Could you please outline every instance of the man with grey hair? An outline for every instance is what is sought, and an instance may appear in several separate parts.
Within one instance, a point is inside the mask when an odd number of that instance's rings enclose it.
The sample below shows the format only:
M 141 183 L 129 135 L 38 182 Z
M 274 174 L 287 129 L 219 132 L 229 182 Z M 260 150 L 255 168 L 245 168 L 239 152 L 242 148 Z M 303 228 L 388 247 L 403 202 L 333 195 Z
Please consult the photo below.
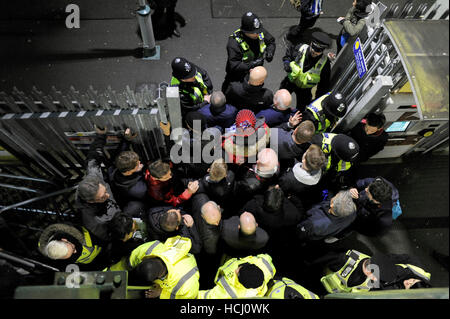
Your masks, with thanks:
M 207 121 L 208 127 L 215 127 L 219 129 L 223 133 L 226 128 L 230 127 L 234 124 L 235 120 L 238 110 L 235 106 L 228 104 L 225 96 L 222 91 L 214 91 L 211 95 L 210 99 L 210 103 L 200 108 L 198 112 L 202 114 L 206 117 Z
M 356 217 L 356 206 L 352 198 L 350 191 L 341 191 L 329 200 L 326 200 L 314 206 L 306 212 L 307 218 L 299 224 L 297 226 L 297 236 L 301 241 L 316 240 L 321 240 L 331 236 L 335 236 L 350 226 Z
M 74 207 L 81 217 L 81 223 L 89 232 L 93 236 L 99 239 L 102 243 L 110 241 L 108 226 L 109 221 L 121 210 L 114 198 L 109 184 L 104 181 L 103 174 L 101 168 L 101 164 L 103 160 L 103 148 L 106 142 L 106 128 L 101 129 L 95 126 L 96 134 L 95 138 L 90 146 L 87 157 L 87 163 L 86 176 L 78 185 Z
M 215 202 L 211 200 L 207 194 L 203 193 L 197 193 L 192 198 L 192 207 L 191 212 L 203 246 L 203 251 L 209 256 L 216 254 L 218 242 L 220 237 L 220 230 L 222 222 L 222 208 Z
M 256 118 L 264 117 L 266 124 L 270 127 L 274 127 L 286 122 L 289 121 L 290 116 L 295 114 L 295 110 L 292 110 L 291 105 L 292 101 L 292 97 L 289 91 L 285 89 L 280 89 L 274 93 L 273 103 L 271 107 L 261 111 L 256 114 Z

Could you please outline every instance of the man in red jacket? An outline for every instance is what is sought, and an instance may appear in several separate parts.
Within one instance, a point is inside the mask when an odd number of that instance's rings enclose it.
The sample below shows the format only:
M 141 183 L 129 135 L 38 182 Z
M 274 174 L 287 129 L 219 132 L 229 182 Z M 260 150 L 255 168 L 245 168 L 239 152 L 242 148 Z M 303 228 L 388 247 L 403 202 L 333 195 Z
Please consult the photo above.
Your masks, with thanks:
M 157 201 L 166 203 L 176 207 L 177 206 L 190 199 L 193 194 L 198 190 L 199 186 L 198 181 L 192 181 L 188 183 L 188 187 L 179 195 L 175 195 L 174 191 L 171 164 L 158 160 L 149 165 L 145 175 L 145 178 L 148 183 L 148 191 L 150 196 Z

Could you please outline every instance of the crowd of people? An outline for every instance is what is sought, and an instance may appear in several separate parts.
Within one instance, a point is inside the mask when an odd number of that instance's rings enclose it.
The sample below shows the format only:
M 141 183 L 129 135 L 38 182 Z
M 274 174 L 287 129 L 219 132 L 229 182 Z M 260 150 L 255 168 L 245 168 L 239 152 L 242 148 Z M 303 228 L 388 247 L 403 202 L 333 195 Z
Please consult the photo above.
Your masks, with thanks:
M 129 129 L 124 130 L 119 147 L 107 156 L 104 151 L 108 129 L 96 127 L 96 134 L 87 156 L 86 175 L 78 185 L 75 208 L 79 217 L 79 223 L 49 225 L 39 239 L 39 250 L 55 264 L 63 266 L 75 263 L 82 269 L 104 271 L 128 270 L 128 285 L 144 286 L 146 298 L 170 298 L 209 299 L 262 297 L 318 299 L 326 293 L 429 287 L 430 276 L 412 256 L 377 253 L 370 255 L 352 248 L 344 251 L 332 248 L 354 231 L 369 236 L 382 236 L 401 212 L 398 189 L 381 175 L 361 179 L 354 168 L 382 150 L 389 135 L 383 130 L 386 120 L 382 113 L 371 113 L 348 132 L 331 132 L 337 122 L 348 111 L 343 93 L 330 90 L 330 63 L 335 55 L 323 53 L 332 45 L 329 36 L 323 32 L 313 32 L 311 42 L 290 44 L 283 59 L 286 76 L 275 93 L 263 85 L 268 73 L 263 64 L 272 62 L 276 47 L 274 37 L 264 29 L 256 13 L 248 12 L 243 15 L 240 27 L 228 38 L 226 74 L 221 90 L 214 90 L 211 79 L 206 70 L 182 57 L 173 58 L 171 86 L 179 87 L 184 136 L 174 139 L 171 123 L 159 123 L 167 151 L 164 158 L 142 163 L 144 156 L 136 151 L 136 134 Z M 207 149 L 207 141 L 197 139 L 207 130 L 214 131 L 215 147 Z M 173 149 L 178 146 L 191 152 L 181 161 L 175 161 Z M 195 160 L 194 146 L 199 144 L 202 155 L 213 155 L 213 161 Z M 305 18 L 289 37 L 295 37 L 312 23 Z M 355 0 L 352 11 L 365 12 L 366 1 Z M 311 282 L 321 283 L 323 290 L 311 289 Z M 318 270 L 309 274 L 305 269 Z M 297 102 L 293 105 L 293 92 Z

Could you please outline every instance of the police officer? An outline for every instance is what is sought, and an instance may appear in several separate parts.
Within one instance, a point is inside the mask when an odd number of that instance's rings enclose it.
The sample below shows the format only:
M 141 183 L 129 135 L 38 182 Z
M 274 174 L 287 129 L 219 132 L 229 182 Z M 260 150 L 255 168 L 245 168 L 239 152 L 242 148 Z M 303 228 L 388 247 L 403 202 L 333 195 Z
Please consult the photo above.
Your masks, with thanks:
M 266 254 L 260 254 L 256 256 L 250 256 L 243 258 L 234 258 L 230 259 L 222 266 L 218 270 L 214 281 L 216 285 L 213 289 L 199 291 L 198 299 L 220 299 L 241 298 L 264 297 L 268 289 L 267 284 L 272 279 L 275 274 L 276 270 L 272 262 L 272 258 Z
M 406 262 L 413 259 L 406 255 L 387 255 L 380 253 L 375 253 L 372 257 L 363 253 L 354 250 L 350 250 L 343 256 L 336 256 L 335 259 L 330 261 L 326 271 L 326 275 L 321 278 L 321 283 L 329 293 L 337 293 L 342 292 L 351 293 L 366 292 L 372 290 L 403 289 L 430 287 L 430 281 L 431 275 L 423 269 L 419 267 Z
M 199 273 L 195 257 L 189 253 L 192 244 L 189 238 L 178 236 L 168 238 L 163 244 L 159 241 L 153 241 L 145 243 L 134 249 L 128 257 L 124 257 L 121 261 L 111 266 L 108 270 L 112 271 L 125 270 L 129 271 L 131 285 L 135 283 L 141 286 L 148 286 L 153 285 L 146 292 L 146 297 L 150 298 L 171 299 L 196 299 L 199 289 Z
M 314 136 L 311 141 L 314 144 L 319 145 L 327 158 L 326 168 L 324 169 L 325 175 L 321 182 L 321 184 L 328 186 L 328 189 L 337 190 L 349 185 L 351 182 L 349 179 L 349 171 L 356 159 L 359 153 L 359 147 L 356 141 L 352 138 L 344 134 L 322 133 Z
M 295 92 L 297 101 L 297 109 L 303 112 L 305 108 L 312 100 L 312 95 L 311 91 L 313 87 L 317 86 L 317 90 L 315 96 L 319 97 L 330 91 L 330 61 L 327 55 L 324 54 L 324 50 L 330 47 L 331 41 L 329 37 L 325 32 L 312 32 L 312 40 L 310 44 L 300 44 L 294 47 L 288 47 L 286 54 L 283 58 L 284 69 L 287 73 L 287 75 L 280 84 L 280 89 L 287 89 L 290 93 Z
M 180 57 L 176 57 L 172 61 L 171 65 L 172 69 L 172 77 L 170 86 L 179 87 L 181 108 L 182 116 L 183 116 L 190 111 L 195 111 L 210 103 L 210 95 L 213 89 L 213 86 L 209 76 L 205 70 L 190 62 L 184 58 Z
M 332 93 L 330 92 L 317 99 L 307 106 L 302 118 L 304 120 L 310 120 L 314 123 L 316 130 L 316 134 L 327 132 L 331 130 L 339 118 L 343 117 L 347 111 L 347 107 L 344 96 L 340 92 Z
M 266 297 L 277 299 L 320 299 L 320 297 L 297 283 L 289 278 L 284 277 L 277 280 L 275 279 L 269 283 L 269 289 L 266 294 Z
M 227 51 L 228 57 L 226 65 L 226 76 L 222 86 L 222 92 L 225 92 L 230 82 L 242 82 L 251 68 L 264 65 L 264 59 L 268 62 L 272 61 L 276 49 L 275 38 L 266 30 L 262 26 L 261 21 L 255 13 L 247 12 L 242 16 L 241 23 L 241 27 L 235 31 L 230 35 L 227 46 Z

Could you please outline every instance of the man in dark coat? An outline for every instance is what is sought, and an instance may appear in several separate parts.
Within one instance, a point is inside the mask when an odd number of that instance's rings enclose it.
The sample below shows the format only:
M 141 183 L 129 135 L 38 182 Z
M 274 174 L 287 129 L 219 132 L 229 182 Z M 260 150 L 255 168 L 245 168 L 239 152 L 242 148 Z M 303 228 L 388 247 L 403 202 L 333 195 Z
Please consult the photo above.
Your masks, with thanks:
M 352 227 L 359 232 L 368 236 L 381 236 L 389 229 L 392 224 L 393 220 L 392 210 L 393 204 L 399 197 L 398 190 L 390 182 L 383 178 L 379 177 L 375 178 L 369 178 L 361 179 L 356 182 L 356 188 L 349 189 L 357 206 L 357 217 Z
M 268 187 L 276 182 L 279 174 L 279 166 L 277 154 L 273 149 L 268 148 L 261 150 L 258 154 L 258 159 L 256 164 L 251 168 L 241 165 L 236 173 L 235 190 L 234 188 L 235 202 L 238 207 L 241 202 L 243 204 L 249 200 L 255 195 L 259 193 L 263 193 Z
M 137 134 L 132 135 L 130 129 L 126 129 L 124 136 L 117 151 L 118 154 L 115 158 L 115 165 L 108 168 L 108 175 L 112 190 L 118 204 L 125 213 L 133 217 L 140 217 L 141 213 L 145 212 L 148 205 L 148 190 L 142 163 L 140 161 L 140 156 L 135 152 L 131 150 L 131 144 L 137 135 Z
M 230 82 L 242 82 L 250 69 L 263 65 L 265 60 L 271 62 L 275 53 L 276 46 L 274 37 L 266 30 L 262 26 L 261 20 L 253 12 L 247 12 L 242 16 L 241 23 L 241 27 L 230 36 L 227 45 L 227 52 L 228 56 L 226 66 L 226 76 L 222 88 L 222 92 L 225 92 Z
M 200 237 L 194 223 L 192 216 L 178 209 L 168 206 L 163 207 L 155 207 L 148 210 L 146 218 L 144 218 L 147 226 L 148 240 L 158 240 L 164 243 L 166 239 L 179 235 L 191 239 L 192 245 L 190 252 L 195 254 L 200 252 L 202 245 Z
M 242 82 L 231 82 L 225 93 L 228 102 L 237 107 L 239 110 L 244 109 L 248 109 L 255 113 L 268 108 L 273 104 L 273 93 L 270 89 L 264 88 L 264 82 L 267 76 L 267 70 L 261 65 L 250 70 L 249 76 Z
M 367 161 L 367 160 L 381 151 L 382 151 L 387 142 L 389 137 L 383 128 L 387 118 L 382 114 L 370 113 L 348 133 L 358 144 L 360 149 L 359 154 L 357 161 L 358 163 Z
M 228 256 L 237 257 L 242 257 L 250 255 L 255 255 L 262 252 L 261 249 L 265 247 L 269 239 L 269 236 L 266 231 L 259 227 L 253 215 L 247 211 L 238 216 L 234 216 L 223 221 L 221 232 L 221 238 L 224 245 L 224 251 Z
M 230 204 L 233 200 L 234 191 L 235 174 L 232 170 L 228 169 L 228 166 L 224 159 L 220 158 L 215 160 L 208 169 L 208 173 L 200 180 L 199 185 L 199 189 L 196 193 L 203 193 L 207 194 L 209 198 L 225 208 L 230 206 Z
M 288 195 L 292 195 L 294 194 L 301 197 L 306 207 L 314 203 L 315 193 L 320 194 L 318 185 L 322 175 L 322 169 L 326 164 L 326 158 L 319 146 L 312 144 L 303 155 L 301 162 L 297 162 L 292 168 L 288 168 L 280 177 L 279 184 L 282 190 Z

